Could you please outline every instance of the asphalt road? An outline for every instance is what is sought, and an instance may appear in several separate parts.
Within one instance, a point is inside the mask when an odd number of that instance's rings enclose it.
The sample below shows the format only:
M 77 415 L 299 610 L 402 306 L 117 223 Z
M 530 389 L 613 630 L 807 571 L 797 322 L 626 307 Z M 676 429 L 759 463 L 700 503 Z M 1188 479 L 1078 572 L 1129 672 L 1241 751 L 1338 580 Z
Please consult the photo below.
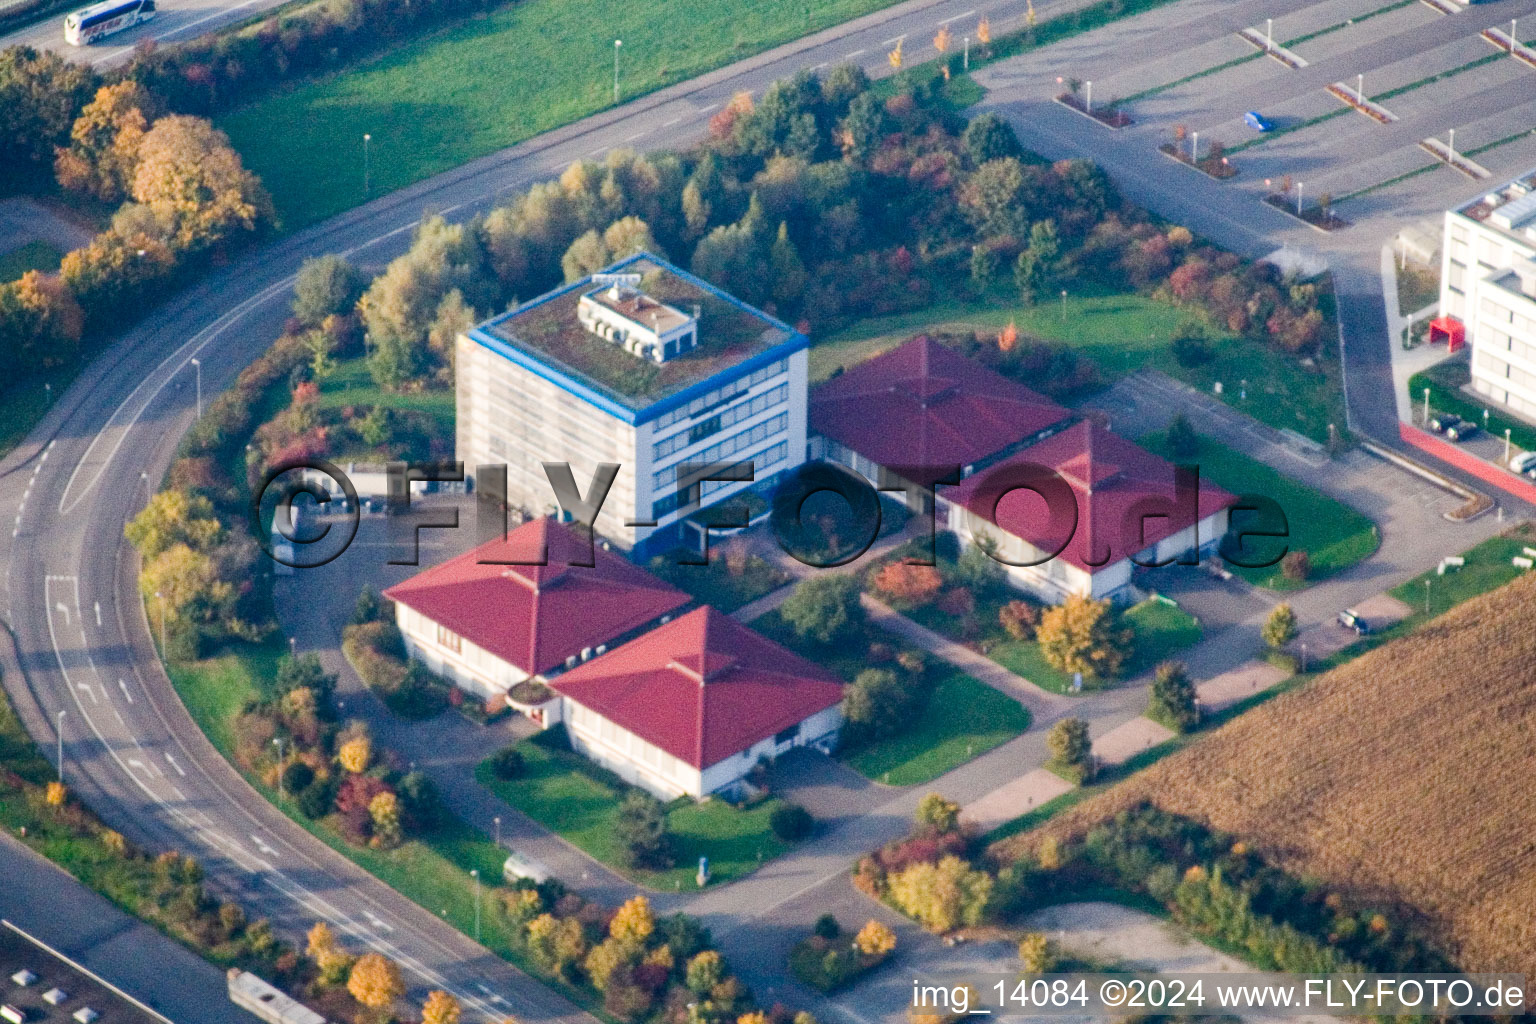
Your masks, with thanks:
M 0 916 L 179 1024 L 253 1024 L 257 1019 L 229 1003 L 224 972 L 147 925 L 133 918 L 9 836 L 0 835 Z
M 467 1019 L 590 1020 L 588 1016 L 356 867 L 273 809 L 211 746 L 183 707 L 155 654 L 137 590 L 134 557 L 121 532 L 173 460 L 177 441 L 193 420 L 199 359 L 202 394 L 210 397 L 271 343 L 285 319 L 293 275 L 304 257 L 342 251 L 359 263 L 378 264 L 404 251 L 412 228 L 425 210 L 461 219 L 579 159 L 619 146 L 662 148 L 687 144 L 703 130 L 709 113 L 740 90 L 756 90 L 799 69 L 855 59 L 879 72 L 896 37 L 909 33 L 930 38 L 939 22 L 977 16 L 962 0 L 914 0 L 632 102 L 388 196 L 272 245 L 212 274 L 121 336 L 73 385 L 34 433 L 0 465 L 0 544 L 4 573 L 0 610 L 16 641 L 0 636 L 4 684 L 35 739 L 52 755 L 61 723 L 66 782 L 116 828 L 149 845 L 195 855 L 212 883 L 293 938 L 320 918 L 358 945 L 379 949 L 402 964 L 415 994 L 446 987 L 465 1005 Z M 1023 3 L 991 9 L 996 32 L 1022 16 Z
M 13 45 L 29 45 L 39 49 L 55 50 L 72 60 L 102 68 L 124 63 L 130 58 L 135 47 L 146 40 L 161 43 L 184 41 L 283 4 L 286 0 L 157 0 L 156 17 L 90 46 L 75 47 L 65 41 L 63 31 L 64 18 L 69 11 L 87 5 L 81 4 L 59 10 L 43 18 L 0 36 L 0 49 Z

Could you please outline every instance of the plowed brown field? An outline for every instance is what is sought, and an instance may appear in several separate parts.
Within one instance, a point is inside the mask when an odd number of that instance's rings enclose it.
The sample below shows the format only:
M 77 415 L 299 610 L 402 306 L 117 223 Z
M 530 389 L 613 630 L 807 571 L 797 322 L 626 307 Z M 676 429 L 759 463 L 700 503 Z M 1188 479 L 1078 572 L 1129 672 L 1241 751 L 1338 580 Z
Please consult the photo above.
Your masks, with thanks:
M 1472 600 L 1404 638 L 1385 645 L 1235 719 L 1215 732 L 1035 830 L 996 844 L 993 854 L 1012 859 L 1046 835 L 1079 836 L 1098 821 L 1143 801 L 1242 837 L 1275 864 L 1298 876 L 1313 876 L 1345 893 L 1405 911 L 1465 970 L 1516 971 L 1536 979 L 1536 573 Z

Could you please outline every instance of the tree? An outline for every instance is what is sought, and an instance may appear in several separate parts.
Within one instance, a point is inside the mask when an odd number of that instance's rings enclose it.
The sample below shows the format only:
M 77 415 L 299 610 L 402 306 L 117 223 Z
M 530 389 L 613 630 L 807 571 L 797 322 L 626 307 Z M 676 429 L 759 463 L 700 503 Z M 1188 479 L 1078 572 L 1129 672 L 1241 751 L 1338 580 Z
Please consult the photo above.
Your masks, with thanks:
M 983 238 L 1008 237 L 1023 238 L 1027 229 L 1028 213 L 1024 203 L 1025 181 L 1024 169 L 1017 158 L 1004 157 L 987 161 L 974 172 L 960 190 L 960 206 L 970 223 Z
M 808 278 L 805 267 L 793 242 L 789 237 L 787 222 L 781 221 L 776 238 L 770 249 L 768 269 L 771 281 L 770 289 L 775 301 L 787 305 L 797 302 L 803 294 Z
M 1167 429 L 1167 448 L 1174 457 L 1180 459 L 1189 459 L 1198 455 L 1200 448 L 1199 438 L 1183 412 L 1181 411 L 1175 414 Z
M 943 587 L 943 580 L 936 566 L 921 564 L 911 559 L 902 559 L 883 566 L 874 576 L 872 582 L 877 591 L 910 607 L 922 606 L 932 600 Z
M 921 799 L 915 811 L 915 822 L 922 831 L 930 834 L 943 835 L 955 832 L 959 826 L 960 805 L 935 792 L 930 792 Z
M 1050 972 L 1055 966 L 1056 958 L 1049 939 L 1044 933 L 1032 932 L 1026 934 L 1020 941 L 1018 950 L 1022 968 L 1027 974 L 1042 974 Z
M 610 262 L 616 262 L 644 252 L 664 257 L 648 223 L 639 217 L 631 215 L 615 220 L 603 232 L 603 242 L 609 254 Z
M 369 1009 L 382 1010 L 390 1008 L 404 993 L 405 989 L 399 968 L 395 963 L 377 952 L 369 952 L 360 957 L 352 969 L 347 984 L 348 991 L 358 1002 Z
M 839 137 L 845 155 L 859 163 L 865 163 L 872 157 L 890 130 L 889 119 L 882 101 L 871 92 L 864 92 L 853 99 L 842 122 Z
M 1024 152 L 1011 125 L 993 112 L 986 112 L 969 121 L 962 137 L 962 145 L 968 158 L 973 165 L 979 167 L 991 160 L 1022 157 Z
M 687 964 L 685 975 L 685 983 L 688 989 L 698 995 L 707 995 L 724 980 L 725 976 L 723 960 L 718 952 L 713 950 L 705 950 L 694 956 Z
M 897 937 L 889 927 L 878 921 L 871 919 L 862 927 L 853 940 L 853 944 L 860 953 L 870 957 L 883 957 L 895 950 L 897 943 Z
M 890 898 L 897 906 L 931 931 L 946 932 L 962 925 L 974 925 L 980 922 L 992 890 L 993 880 L 986 872 L 973 869 L 958 857 L 948 854 L 935 863 L 918 861 L 891 877 L 888 882 Z
M 586 945 L 580 922 L 574 918 L 557 918 L 546 912 L 534 918 L 527 924 L 528 948 L 534 959 L 547 969 L 563 977 L 567 975 L 571 967 L 585 957 Z
M 1281 567 L 1282 575 L 1288 580 L 1295 582 L 1305 581 L 1310 575 L 1312 567 L 1308 553 L 1301 550 L 1296 550 L 1287 553 L 1281 560 Z
M 500 749 L 496 754 L 492 755 L 491 762 L 493 772 L 499 779 L 510 780 L 521 776 L 525 768 L 525 759 L 520 751 L 514 745 Z
M 644 895 L 636 895 L 619 907 L 609 925 L 609 933 L 612 939 L 642 947 L 655 929 L 655 919 L 649 902 Z
M 341 255 L 329 254 L 305 260 L 296 276 L 292 309 L 295 317 L 311 326 L 318 326 L 329 316 L 349 313 L 360 297 L 365 283 L 361 274 Z
M 368 806 L 369 816 L 373 826 L 373 846 L 384 849 L 392 849 L 400 845 L 403 838 L 399 800 L 395 793 L 386 790 L 373 797 Z
M 356 774 L 365 772 L 372 758 L 371 740 L 365 735 L 359 735 L 343 743 L 337 754 L 338 761 L 346 771 Z
M 51 165 L 56 147 L 65 143 L 76 113 L 87 101 L 98 80 L 89 66 L 69 61 L 50 51 L 40 51 L 30 46 L 21 45 L 0 49 L 0 166 L 19 176 L 24 172 L 39 174 Z
M 1087 722 L 1079 718 L 1071 717 L 1057 721 L 1048 732 L 1047 741 L 1051 766 L 1081 782 L 1091 777 L 1093 773 L 1093 758 Z
M 1164 661 L 1157 666 L 1150 691 L 1147 716 L 1182 734 L 1193 729 L 1198 723 L 1199 717 L 1196 691 L 1183 663 L 1176 661 Z
M 167 614 L 174 617 L 185 617 L 190 621 L 212 621 L 228 609 L 235 597 L 234 586 L 221 578 L 212 555 L 194 550 L 184 543 L 175 543 L 146 564 L 140 574 L 140 587 L 144 597 L 162 601 Z
M 1034 636 L 1040 613 L 1038 607 L 1028 601 L 1020 600 L 1011 600 L 999 607 L 999 622 L 1003 629 L 1015 640 L 1029 640 Z
M 1015 268 L 1015 282 L 1020 291 L 1022 301 L 1026 304 L 1033 304 L 1053 285 L 1060 247 L 1056 227 L 1053 220 L 1038 221 L 1030 228 L 1029 246 L 1020 253 Z
M 1203 324 L 1195 321 L 1181 324 L 1171 340 L 1170 349 L 1179 365 L 1190 368 L 1206 364 L 1215 357 Z M 1173 286 L 1173 275 L 1170 275 L 1170 285 Z M 1175 275 L 1180 273 L 1176 270 Z
M 77 357 L 85 320 L 84 312 L 60 275 L 31 270 L 15 281 L 0 284 L 0 336 L 7 343 L 0 350 L 0 372 L 30 372 L 72 362 Z
M 64 806 L 68 799 L 68 788 L 60 781 L 49 781 L 45 788 L 45 802 L 48 807 L 57 808 Z
M 1282 648 L 1296 637 L 1298 630 L 1297 618 L 1290 603 L 1280 603 L 1274 607 L 1265 622 L 1261 632 L 1264 642 L 1270 647 L 1276 649 Z
M 776 837 L 787 842 L 799 841 L 809 835 L 814 828 L 814 820 L 809 811 L 797 804 L 783 803 L 776 807 L 770 815 L 770 828 Z
M 124 534 L 146 560 L 154 559 L 173 545 L 184 544 L 195 551 L 208 552 L 223 540 L 224 531 L 208 498 L 191 495 L 178 489 L 168 489 L 155 494 L 148 503 L 124 528 Z
M 1128 654 L 1131 632 L 1121 625 L 1109 600 L 1096 601 L 1082 595 L 1070 595 L 1063 604 L 1047 609 L 1042 613 L 1037 630 L 1042 656 L 1052 665 L 1064 672 L 1082 673 L 1086 680 L 1104 680 L 1118 673 Z
M 809 578 L 800 583 L 780 607 L 781 617 L 801 636 L 829 646 L 853 633 L 864 621 L 864 612 L 859 600 L 859 583 L 851 574 L 824 573 Z
M 273 218 L 271 201 L 255 176 L 246 170 L 225 135 L 204 118 L 172 114 L 155 122 L 140 143 L 132 188 L 132 196 L 174 226 L 173 247 L 186 252 L 202 249 L 238 230 L 252 231 Z
M 421 1024 L 459 1024 L 461 1017 L 461 1007 L 457 1000 L 448 992 L 441 990 L 431 991 L 423 1005 Z
M 835 113 L 843 112 L 852 101 L 869 88 L 870 82 L 867 74 L 860 65 L 853 62 L 843 62 L 831 68 L 822 79 L 821 88 L 823 102 Z
M 614 829 L 625 862 L 632 867 L 662 868 L 672 866 L 671 842 L 664 810 L 655 798 L 641 790 L 633 789 L 622 799 L 615 818 Z
M 640 946 L 610 937 L 592 948 L 585 959 L 584 966 L 593 987 L 600 991 L 607 991 L 610 979 L 619 968 L 633 963 L 639 952 Z
M 844 693 L 843 712 L 851 739 L 883 737 L 898 732 L 908 724 L 910 714 L 920 698 L 914 685 L 888 668 L 868 668 L 859 672 Z
M 160 115 L 160 104 L 142 85 L 130 79 L 101 87 L 75 120 L 70 132 L 70 146 L 58 151 L 55 160 L 55 174 L 61 186 L 90 194 L 106 202 L 118 202 L 127 195 L 137 166 L 139 146 L 152 121 Z

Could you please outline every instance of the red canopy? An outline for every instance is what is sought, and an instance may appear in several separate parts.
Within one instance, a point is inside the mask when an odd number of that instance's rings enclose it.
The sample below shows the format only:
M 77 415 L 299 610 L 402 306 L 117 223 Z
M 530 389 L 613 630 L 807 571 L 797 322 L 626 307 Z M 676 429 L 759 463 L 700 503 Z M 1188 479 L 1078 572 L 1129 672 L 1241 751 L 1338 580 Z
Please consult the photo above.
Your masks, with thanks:
M 1447 341 L 1449 351 L 1454 353 L 1465 345 L 1465 326 L 1460 321 L 1448 316 L 1440 316 L 1430 321 L 1429 328 L 1429 343 L 1436 344 L 1443 340 Z

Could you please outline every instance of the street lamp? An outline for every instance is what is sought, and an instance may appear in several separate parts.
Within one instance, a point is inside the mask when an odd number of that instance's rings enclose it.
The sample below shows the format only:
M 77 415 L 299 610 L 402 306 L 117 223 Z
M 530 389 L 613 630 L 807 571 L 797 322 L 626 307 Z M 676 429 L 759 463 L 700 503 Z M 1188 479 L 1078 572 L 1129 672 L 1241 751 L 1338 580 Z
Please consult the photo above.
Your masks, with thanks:
M 1363 92 L 1363 73 L 1357 74 L 1357 99 L 1363 106 L 1365 99 Z
M 478 869 L 471 869 L 470 873 L 474 883 L 475 904 L 474 931 L 475 942 L 479 943 L 481 936 L 481 890 L 480 877 Z
M 619 39 L 614 39 L 614 78 L 613 83 L 614 101 L 615 105 L 619 102 L 620 96 L 619 62 L 620 50 L 623 41 Z
M 1448 155 L 1448 161 L 1454 169 L 1455 163 L 1455 150 L 1454 146 L 1455 128 L 1449 129 L 1449 139 L 1447 147 Z
M 1272 52 L 1273 48 L 1272 37 L 1272 18 L 1266 18 L 1266 53 Z
M 363 137 L 364 175 L 364 189 L 365 195 L 369 194 L 371 189 L 370 164 L 370 153 L 371 133 L 364 133 Z
M 166 656 L 166 612 L 164 596 L 162 591 L 156 591 L 155 594 L 159 607 L 160 613 L 160 644 L 162 657 Z
M 963 42 L 963 69 L 968 72 L 969 64 L 969 36 L 965 36 Z
M 145 495 L 145 503 L 148 504 L 150 500 L 150 485 L 148 476 L 146 471 L 141 471 L 141 481 L 144 485 Z
M 1298 217 L 1301 216 L 1302 210 L 1303 183 L 1299 181 L 1297 183 L 1297 213 Z
M 1425 427 L 1428 428 L 1430 413 L 1430 388 L 1426 387 L 1423 391 L 1424 401 L 1424 411 L 1423 418 Z
M 1066 289 L 1061 290 L 1062 312 L 1062 318 L 1064 322 L 1067 315 L 1067 301 L 1068 293 Z
M 1085 82 L 1086 88 L 1086 112 L 1091 114 L 1092 104 L 1092 82 L 1090 81 Z
M 59 783 L 63 784 L 63 766 L 64 762 L 63 745 L 63 721 L 67 713 L 67 709 L 62 709 L 57 712 L 56 721 L 56 731 L 58 748 L 57 757 L 57 778 Z
M 494 834 L 494 839 L 495 845 L 499 848 L 501 845 L 501 818 L 497 816 L 493 818 Z
M 1302 642 L 1300 646 L 1301 652 L 1301 672 L 1304 673 L 1307 671 L 1307 642 Z
M 1507 465 L 1509 461 L 1511 452 L 1511 438 L 1512 428 L 1505 428 L 1505 435 L 1506 445 L 1505 447 L 1504 460 Z
M 275 737 L 273 742 L 278 752 L 278 766 L 277 777 L 280 803 L 286 799 L 284 785 L 283 770 L 284 766 L 283 743 L 281 737 Z
M 195 403 L 197 418 L 200 419 L 202 414 L 201 385 L 201 364 L 199 358 L 192 358 L 190 361 L 195 370 L 196 382 L 196 396 Z

